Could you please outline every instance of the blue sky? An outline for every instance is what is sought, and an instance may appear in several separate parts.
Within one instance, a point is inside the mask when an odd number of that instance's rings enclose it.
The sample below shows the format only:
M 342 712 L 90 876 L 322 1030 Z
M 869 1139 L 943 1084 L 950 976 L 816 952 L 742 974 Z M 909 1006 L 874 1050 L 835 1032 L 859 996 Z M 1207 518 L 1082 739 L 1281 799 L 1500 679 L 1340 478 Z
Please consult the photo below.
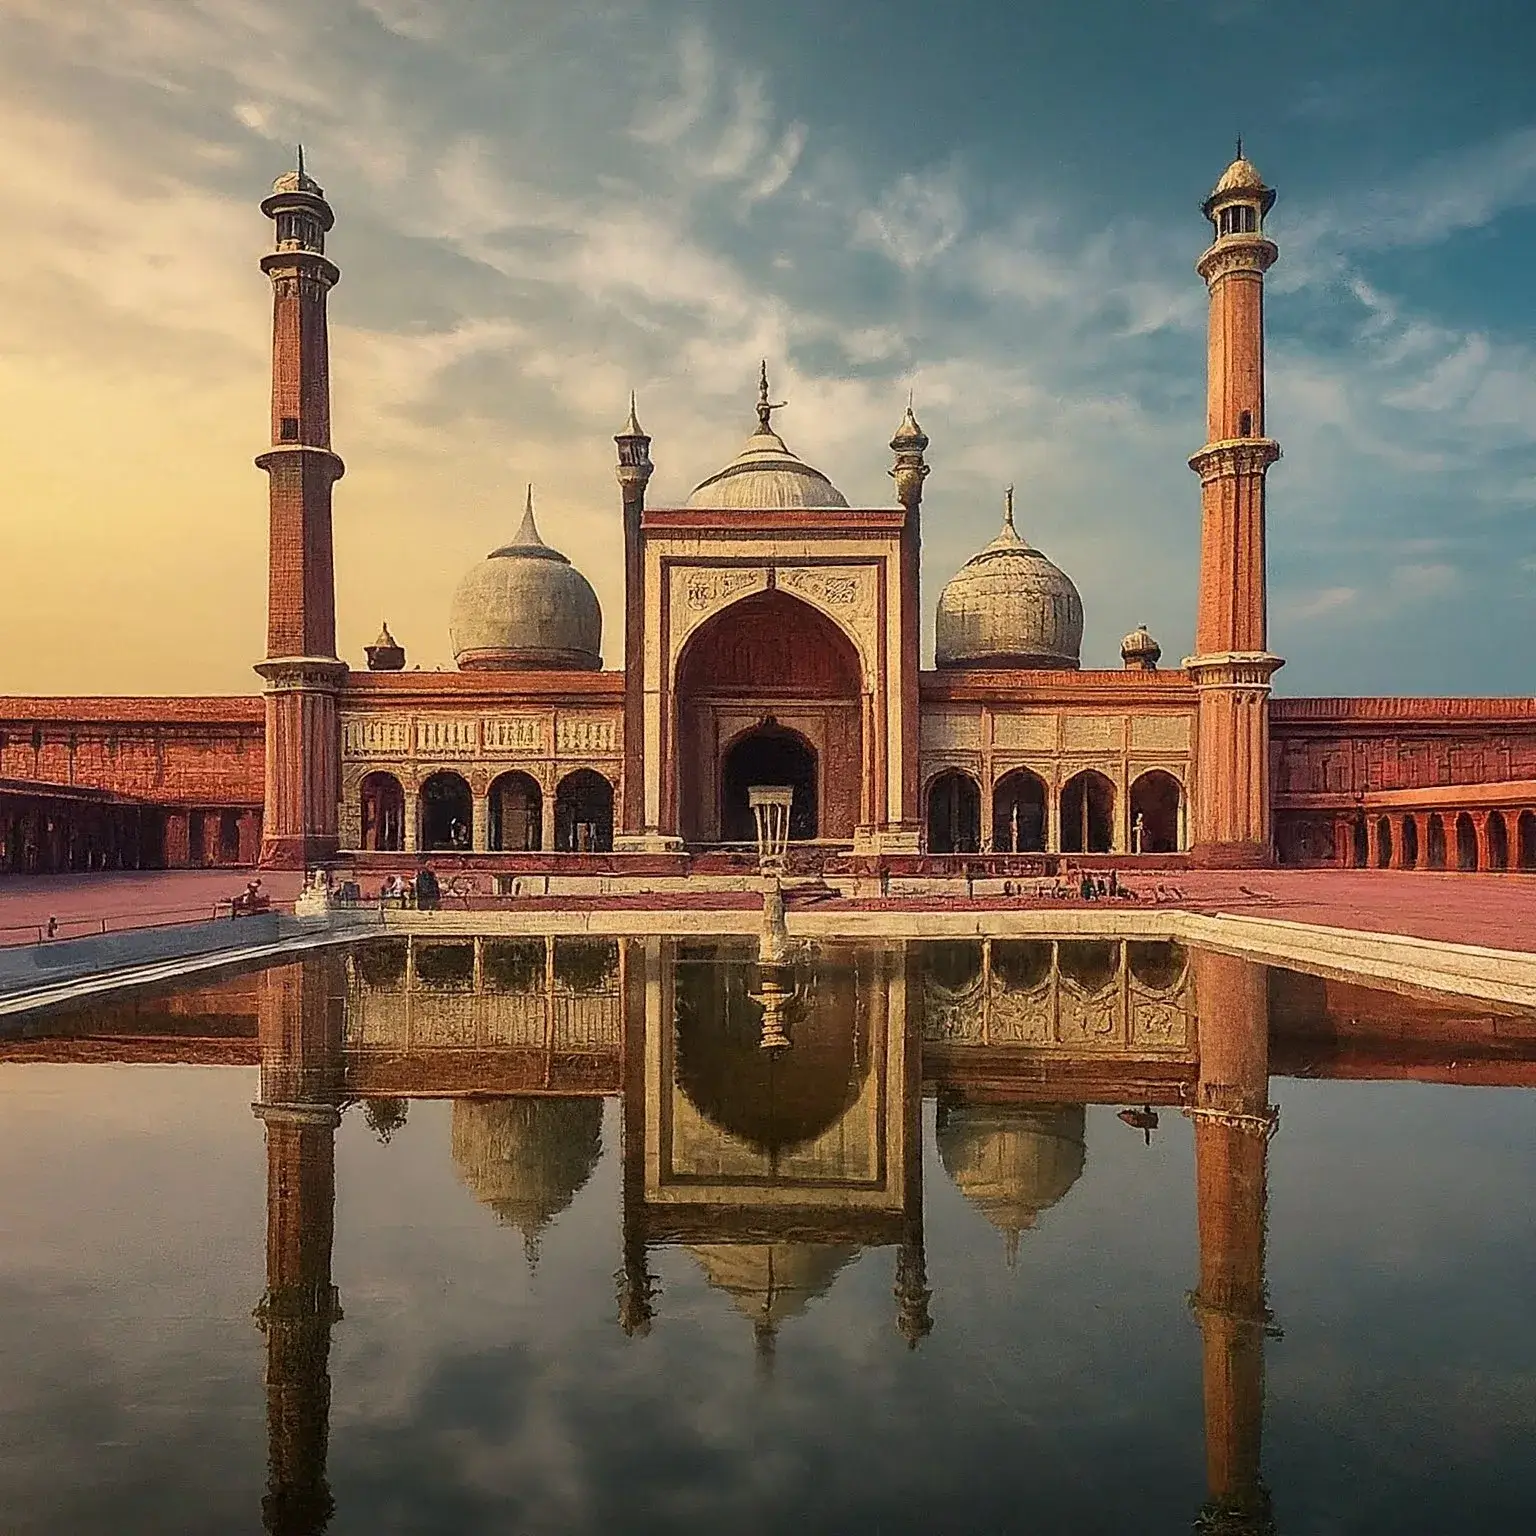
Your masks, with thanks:
M 1064 4 L 521 4 L 493 0 L 11 0 L 0 17 L 0 178 L 13 231 L 0 256 L 0 401 L 11 424 L 8 520 L 19 565 L 70 578 L 27 583 L 0 617 L 0 691 L 250 690 L 264 625 L 264 483 L 248 461 L 266 432 L 267 289 L 254 266 L 268 232 L 254 205 L 300 137 L 339 214 L 332 246 L 345 274 L 332 303 L 337 445 L 350 465 L 336 498 L 340 650 L 356 664 L 383 616 L 422 665 L 447 664 L 446 605 L 459 574 L 514 527 L 524 481 L 535 482 L 544 532 L 591 576 L 605 605 L 608 663 L 620 661 L 620 584 L 611 435 L 635 386 L 658 466 L 652 501 L 676 500 L 733 454 L 748 426 L 757 358 L 770 358 L 787 440 L 859 505 L 889 500 L 887 441 L 910 383 L 933 446 L 925 512 L 925 603 L 997 526 L 1004 484 L 1015 482 L 1021 530 L 1075 577 L 1086 607 L 1085 665 L 1115 665 L 1120 634 L 1145 620 L 1174 661 L 1191 645 L 1199 490 L 1184 461 L 1203 436 L 1204 290 L 1191 268 L 1208 235 L 1198 209 L 1238 134 L 1280 197 L 1269 226 L 1283 253 L 1270 279 L 1270 425 L 1286 453 L 1270 477 L 1271 616 L 1281 692 L 1528 692 L 1536 550 L 1536 312 L 1528 277 L 1536 214 L 1536 12 L 1515 3 L 1323 5 L 1174 0 Z

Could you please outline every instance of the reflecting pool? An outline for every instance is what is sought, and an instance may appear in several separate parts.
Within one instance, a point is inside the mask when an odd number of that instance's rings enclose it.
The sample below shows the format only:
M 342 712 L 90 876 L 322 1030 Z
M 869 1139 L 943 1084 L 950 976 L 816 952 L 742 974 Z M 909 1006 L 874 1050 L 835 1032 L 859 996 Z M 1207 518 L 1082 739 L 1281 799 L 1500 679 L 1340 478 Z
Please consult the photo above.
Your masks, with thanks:
M 1502 1006 L 1374 989 L 1155 942 L 1001 940 L 807 948 L 772 966 L 741 940 L 393 939 L 36 1017 L 0 1046 L 0 1525 L 8 1532 L 1188 1532 L 1426 1532 L 1523 1529 L 1536 1491 L 1536 1224 L 1528 1214 L 1536 1154 L 1536 1018 Z

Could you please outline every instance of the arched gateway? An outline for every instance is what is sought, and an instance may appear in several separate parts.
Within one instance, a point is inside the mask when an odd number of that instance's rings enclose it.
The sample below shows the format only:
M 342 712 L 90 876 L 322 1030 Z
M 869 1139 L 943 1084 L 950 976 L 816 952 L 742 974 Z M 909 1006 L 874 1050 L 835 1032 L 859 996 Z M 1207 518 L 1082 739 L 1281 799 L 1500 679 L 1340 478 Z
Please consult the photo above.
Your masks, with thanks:
M 746 791 L 754 784 L 782 784 L 795 790 L 790 832 L 793 838 L 851 841 L 858 822 L 869 819 L 865 802 L 863 669 L 855 646 L 830 618 L 801 600 L 775 588 L 740 600 L 708 620 L 689 640 L 679 660 L 676 675 L 678 825 L 689 843 L 749 842 L 755 837 Z

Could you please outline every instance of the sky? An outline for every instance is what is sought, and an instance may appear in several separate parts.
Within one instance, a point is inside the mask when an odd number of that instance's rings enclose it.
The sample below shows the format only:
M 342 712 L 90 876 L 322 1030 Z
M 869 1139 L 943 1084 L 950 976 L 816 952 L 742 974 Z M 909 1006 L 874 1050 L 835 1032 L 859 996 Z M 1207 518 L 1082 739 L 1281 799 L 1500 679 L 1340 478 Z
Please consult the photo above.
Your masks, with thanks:
M 544 534 L 591 578 L 604 607 L 606 664 L 622 664 L 619 510 L 612 441 L 634 387 L 656 465 L 651 504 L 675 503 L 735 454 L 751 425 L 758 358 L 768 358 L 785 439 L 858 505 L 890 504 L 889 442 L 910 388 L 931 443 L 923 523 L 926 632 L 942 583 L 994 533 L 1011 482 L 1022 533 L 1074 577 L 1086 609 L 1084 665 L 1117 666 L 1120 636 L 1145 621 L 1174 664 L 1191 649 L 1198 551 L 1199 488 L 1185 461 L 1203 440 L 1205 290 L 1192 268 L 1210 233 L 1198 210 L 1238 135 L 1279 198 L 1267 225 L 1282 253 L 1269 278 L 1269 427 L 1285 450 L 1269 481 L 1271 648 L 1287 658 L 1279 693 L 1530 693 L 1536 533 L 1536 303 L 1528 280 L 1536 219 L 1536 11 L 1521 1 L 1120 0 L 737 4 L 652 0 L 0 0 L 0 195 L 0 472 L 7 594 L 0 606 L 0 692 L 253 692 L 265 635 L 266 483 L 251 461 L 268 439 L 270 288 L 256 265 L 272 234 L 257 205 L 300 141 L 338 216 L 328 247 L 344 273 L 331 301 L 335 445 L 349 466 L 335 498 L 339 654 L 356 666 L 385 618 L 415 665 L 452 665 L 446 611 L 459 576 L 514 531 L 531 481 Z

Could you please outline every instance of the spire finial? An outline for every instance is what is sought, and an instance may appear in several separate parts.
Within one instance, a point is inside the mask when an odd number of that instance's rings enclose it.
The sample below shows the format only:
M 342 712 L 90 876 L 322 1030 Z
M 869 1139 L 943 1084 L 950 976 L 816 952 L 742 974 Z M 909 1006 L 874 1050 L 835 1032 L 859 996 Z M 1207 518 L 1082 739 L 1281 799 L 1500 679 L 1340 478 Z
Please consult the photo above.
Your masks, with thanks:
M 784 408 L 786 402 L 770 403 L 770 393 L 766 359 L 762 359 L 760 366 L 759 391 L 757 410 L 759 422 L 759 433 L 772 434 L 771 413 L 775 410 Z
M 1236 159 L 1241 160 L 1243 157 L 1243 142 L 1242 135 L 1239 133 L 1236 140 Z
M 532 483 L 527 486 L 524 515 L 512 547 L 543 546 L 543 541 L 536 526 Z
M 297 143 L 297 171 L 300 177 L 304 176 L 305 172 L 304 151 L 302 143 Z
M 1006 487 L 1005 496 L 1005 512 L 1004 523 L 1006 528 L 1011 531 L 1016 532 L 1013 503 L 1014 495 L 1014 487 L 1011 483 Z

